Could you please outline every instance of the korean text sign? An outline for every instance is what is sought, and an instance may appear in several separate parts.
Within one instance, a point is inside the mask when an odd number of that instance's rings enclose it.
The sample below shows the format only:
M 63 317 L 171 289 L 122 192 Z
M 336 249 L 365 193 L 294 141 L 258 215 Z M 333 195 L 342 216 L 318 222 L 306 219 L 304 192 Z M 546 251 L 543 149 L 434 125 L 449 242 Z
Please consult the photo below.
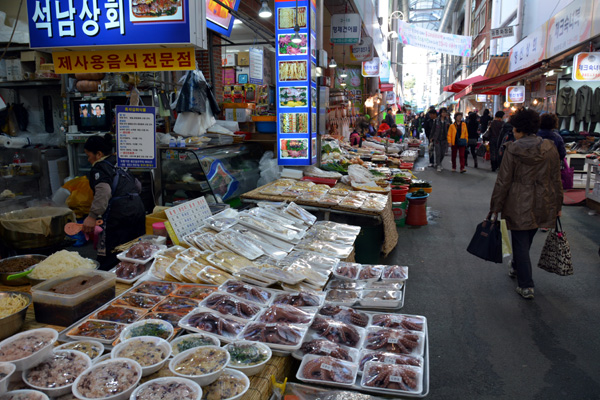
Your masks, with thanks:
M 336 44 L 359 44 L 361 37 L 361 19 L 359 14 L 336 14 L 331 16 L 331 25 L 330 42 Z
M 195 52 L 193 48 L 164 48 L 160 49 L 141 49 L 86 51 L 54 51 L 53 56 L 56 73 L 62 74 L 69 73 L 102 72 L 124 72 L 147 71 L 160 71 L 191 70 L 195 68 Z
M 579 53 L 575 55 L 573 63 L 572 79 L 576 81 L 600 81 L 600 52 L 591 53 L 587 52 L 585 53 Z
M 467 36 L 448 34 L 422 28 L 407 23 L 403 21 L 399 21 L 398 29 L 399 39 L 403 44 L 427 49 L 431 51 L 458 56 L 467 57 L 471 57 L 472 40 L 471 36 Z
M 117 161 L 119 167 L 138 168 L 156 168 L 156 108 L 143 106 L 116 106 L 117 134 Z
M 65 48 L 83 46 L 114 46 L 156 44 L 196 44 L 195 19 L 196 21 L 195 3 L 188 0 L 170 1 L 157 0 L 143 1 L 121 0 L 27 0 L 30 41 L 31 48 Z M 190 21 L 190 15 L 193 15 L 194 22 Z M 190 14 L 190 5 L 193 9 Z
M 508 86 L 506 89 L 506 101 L 510 103 L 524 103 L 525 99 L 525 87 L 523 86 Z

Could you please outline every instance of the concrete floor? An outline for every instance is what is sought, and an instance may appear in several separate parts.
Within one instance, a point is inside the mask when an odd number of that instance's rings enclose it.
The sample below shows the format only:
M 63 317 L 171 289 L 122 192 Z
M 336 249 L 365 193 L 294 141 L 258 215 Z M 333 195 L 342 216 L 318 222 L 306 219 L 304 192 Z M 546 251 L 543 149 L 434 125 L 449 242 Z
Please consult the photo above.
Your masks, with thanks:
M 515 291 L 516 281 L 508 277 L 506 264 L 495 264 L 483 261 L 465 251 L 478 223 L 487 215 L 496 174 L 491 172 L 489 163 L 479 163 L 479 170 L 469 167 L 466 174 L 450 172 L 450 159 L 444 159 L 445 170 L 438 174 L 431 167 L 415 174 L 420 178 L 431 181 L 434 189 L 428 201 L 433 217 L 426 227 L 401 227 L 399 244 L 392 254 L 383 261 L 388 264 L 404 264 L 410 266 L 404 313 L 425 315 L 428 319 L 430 358 L 430 399 L 544 399 L 600 399 L 600 259 L 598 255 L 600 240 L 600 216 L 592 214 L 587 207 L 563 207 L 563 227 L 571 245 L 575 272 L 573 276 L 561 277 L 534 267 L 535 300 L 524 300 Z M 546 234 L 538 231 L 531 251 L 532 263 L 537 264 Z M 427 161 L 421 158 L 417 166 L 425 166 Z

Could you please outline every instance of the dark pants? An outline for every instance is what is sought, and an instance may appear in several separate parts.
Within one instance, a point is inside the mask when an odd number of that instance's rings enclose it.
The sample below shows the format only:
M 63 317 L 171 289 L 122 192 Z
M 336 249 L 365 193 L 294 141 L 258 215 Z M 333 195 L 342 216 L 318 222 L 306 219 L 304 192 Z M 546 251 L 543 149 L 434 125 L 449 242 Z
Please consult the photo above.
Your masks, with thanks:
M 532 267 L 529 253 L 532 242 L 537 230 L 538 229 L 531 229 L 533 230 L 511 231 L 513 256 L 513 267 L 516 271 L 517 275 L 518 286 L 521 288 L 534 288 L 534 283 L 532 277 Z
M 471 144 L 469 145 L 468 145 L 465 151 L 465 165 L 466 167 L 468 163 L 467 163 L 469 152 L 470 151 L 474 161 L 474 166 L 477 167 L 478 163 L 476 151 L 477 144 Z
M 114 248 L 137 238 L 145 234 L 145 216 L 140 217 L 138 216 L 126 221 L 122 221 L 112 224 L 109 221 L 106 233 L 106 256 L 97 255 L 97 261 L 100 262 L 100 270 L 109 270 L 116 265 L 119 261 L 116 256 L 116 252 L 113 253 Z

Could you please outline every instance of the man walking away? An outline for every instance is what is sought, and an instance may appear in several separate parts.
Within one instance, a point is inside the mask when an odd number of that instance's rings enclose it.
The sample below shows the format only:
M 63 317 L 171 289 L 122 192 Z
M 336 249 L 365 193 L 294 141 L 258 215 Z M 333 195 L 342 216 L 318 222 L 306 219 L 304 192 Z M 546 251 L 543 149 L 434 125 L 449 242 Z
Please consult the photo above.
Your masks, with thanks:
M 433 143 L 431 139 L 432 129 L 438 115 L 434 108 L 430 108 L 427 114 L 426 120 L 424 124 L 424 128 L 426 137 L 428 141 L 429 161 L 430 162 L 429 167 L 435 167 L 435 155 Z
M 447 109 L 443 106 L 440 110 L 440 116 L 436 119 L 432 129 L 432 140 L 434 145 L 436 166 L 438 172 L 442 172 L 442 162 L 448 147 L 448 143 L 447 138 L 448 130 L 451 124 Z
M 474 168 L 478 168 L 476 149 L 478 141 L 479 135 L 478 131 L 479 125 L 476 113 L 470 112 L 466 122 L 467 126 L 468 134 L 468 144 L 465 150 L 465 167 L 469 164 L 467 163 L 469 151 L 470 151 L 474 161 Z

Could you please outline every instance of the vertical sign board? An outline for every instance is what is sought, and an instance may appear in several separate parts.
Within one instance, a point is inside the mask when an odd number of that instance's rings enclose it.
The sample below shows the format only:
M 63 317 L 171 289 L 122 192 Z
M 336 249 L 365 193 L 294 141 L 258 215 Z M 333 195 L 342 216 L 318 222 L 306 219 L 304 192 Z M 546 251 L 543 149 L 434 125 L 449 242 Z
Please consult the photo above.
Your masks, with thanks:
M 203 3 L 189 0 L 171 1 L 154 1 L 150 6 L 143 1 L 136 2 L 129 0 L 27 0 L 30 43 L 30 48 L 64 48 L 100 46 L 138 47 L 146 45 L 181 46 L 191 45 L 206 49 L 206 25 L 205 10 L 198 5 Z
M 264 50 L 261 48 L 249 48 L 249 84 L 264 85 Z
M 117 124 L 117 162 L 119 167 L 134 168 L 156 168 L 156 108 L 143 106 L 116 106 Z
M 275 0 L 275 32 L 277 41 L 276 66 L 277 130 L 277 156 L 279 165 L 290 166 L 313 165 L 317 159 L 317 146 L 316 123 L 317 114 L 316 101 L 317 97 L 316 82 L 316 65 L 315 52 L 311 51 L 316 41 L 316 5 L 315 0 L 301 0 L 297 1 Z M 296 17 L 302 42 L 296 44 L 292 42 Z M 296 14 L 296 3 L 299 10 Z

